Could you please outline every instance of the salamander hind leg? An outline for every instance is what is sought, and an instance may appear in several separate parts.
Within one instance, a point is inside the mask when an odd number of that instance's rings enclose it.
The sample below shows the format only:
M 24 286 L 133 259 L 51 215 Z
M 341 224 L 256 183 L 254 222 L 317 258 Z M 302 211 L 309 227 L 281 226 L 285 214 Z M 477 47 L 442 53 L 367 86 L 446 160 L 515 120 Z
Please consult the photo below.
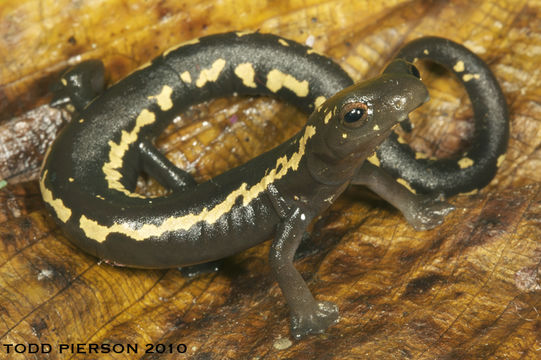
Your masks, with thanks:
M 61 106 L 71 104 L 78 113 L 85 108 L 94 98 L 102 93 L 105 89 L 105 72 L 103 63 L 98 60 L 87 60 L 76 65 L 66 70 L 60 77 L 58 81 L 52 84 L 51 89 L 55 94 L 51 102 L 51 106 Z
M 142 165 L 142 169 L 149 175 L 153 177 L 163 186 L 175 192 L 182 191 L 192 188 L 198 184 L 191 175 L 185 171 L 177 167 L 172 163 L 148 141 L 144 140 L 139 143 L 139 147 Z
M 283 222 L 279 225 L 276 238 L 272 244 L 269 256 L 271 269 L 276 278 L 290 309 L 291 326 L 291 335 L 297 339 L 309 334 L 322 333 L 330 326 L 336 323 L 339 315 L 337 306 L 331 302 L 315 300 L 302 277 L 293 264 L 294 255 L 310 220 L 299 208 L 295 208 Z

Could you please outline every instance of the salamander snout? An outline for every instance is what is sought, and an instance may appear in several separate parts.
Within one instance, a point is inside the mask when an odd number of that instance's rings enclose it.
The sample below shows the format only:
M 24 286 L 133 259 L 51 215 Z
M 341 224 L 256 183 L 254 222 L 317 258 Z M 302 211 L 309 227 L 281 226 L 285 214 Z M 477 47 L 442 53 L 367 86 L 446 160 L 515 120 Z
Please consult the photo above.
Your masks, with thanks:
M 379 97 L 380 101 L 379 105 L 381 112 L 385 112 L 391 117 L 396 117 L 396 120 L 400 122 L 408 118 L 408 114 L 429 100 L 428 90 L 421 81 L 420 73 L 414 65 L 401 59 L 397 59 L 392 62 L 386 67 L 379 80 L 388 87 L 385 93 L 381 92 Z
M 420 79 L 419 72 L 412 64 L 399 59 L 390 63 L 381 75 L 371 80 L 356 84 L 343 90 L 326 101 L 319 110 L 314 113 L 311 119 L 318 124 L 318 135 L 312 141 L 317 153 L 326 154 L 326 158 L 332 158 L 335 162 L 343 160 L 352 164 L 363 159 L 374 151 L 377 146 L 389 135 L 395 125 L 408 118 L 409 113 L 425 103 L 429 98 L 427 89 Z
M 381 75 L 371 80 L 356 84 L 338 93 L 327 101 L 318 112 L 316 116 L 323 120 L 322 128 L 326 128 L 329 145 L 342 146 L 353 142 L 352 146 L 362 146 L 362 143 L 367 142 L 371 144 L 375 141 L 379 143 L 378 138 L 386 136 L 396 124 L 406 119 L 411 112 L 426 102 L 429 97 L 428 90 L 422 82 L 418 71 L 412 64 L 399 59 L 390 63 Z

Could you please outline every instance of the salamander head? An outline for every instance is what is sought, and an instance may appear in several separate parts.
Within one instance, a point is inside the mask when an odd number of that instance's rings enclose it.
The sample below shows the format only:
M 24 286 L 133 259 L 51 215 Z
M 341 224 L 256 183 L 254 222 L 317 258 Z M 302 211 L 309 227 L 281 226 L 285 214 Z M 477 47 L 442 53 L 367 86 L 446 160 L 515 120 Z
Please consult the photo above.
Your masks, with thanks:
M 420 79 L 419 72 L 413 65 L 402 60 L 394 60 L 380 76 L 371 80 L 356 84 L 343 90 L 327 100 L 322 106 L 311 115 L 308 124 L 313 124 L 317 130 L 314 138 L 310 140 L 309 155 L 309 167 L 312 174 L 321 180 L 335 183 L 349 180 L 355 171 L 363 162 L 390 133 L 399 122 L 407 119 L 409 113 L 427 101 L 429 96 L 426 88 Z

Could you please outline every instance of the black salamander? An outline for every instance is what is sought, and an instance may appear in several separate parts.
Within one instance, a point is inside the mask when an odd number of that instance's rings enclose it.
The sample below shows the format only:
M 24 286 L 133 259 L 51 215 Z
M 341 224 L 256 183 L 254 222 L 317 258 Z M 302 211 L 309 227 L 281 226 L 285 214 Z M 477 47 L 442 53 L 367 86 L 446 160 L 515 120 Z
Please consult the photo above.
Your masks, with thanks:
M 165 268 L 204 263 L 229 256 L 271 238 L 270 265 L 290 308 L 292 336 L 299 338 L 307 334 L 322 332 L 339 318 L 337 307 L 332 303 L 315 300 L 293 263 L 294 254 L 309 223 L 324 210 L 351 184 L 367 186 L 399 209 L 416 229 L 428 229 L 440 224 L 453 207 L 439 199 L 438 195 L 470 190 L 489 182 L 505 149 L 506 136 L 505 103 L 498 85 L 485 65 L 466 49 L 442 39 L 432 38 L 408 45 L 398 57 L 424 57 L 418 53 L 431 53 L 425 57 L 450 65 L 462 78 L 472 100 L 476 119 L 483 127 L 477 131 L 481 143 L 468 152 L 468 161 L 444 165 L 422 164 L 416 178 L 401 163 L 410 150 L 394 146 L 392 137 L 376 156 L 373 151 L 392 134 L 392 129 L 428 99 L 428 93 L 413 65 L 401 59 L 393 60 L 379 77 L 354 85 L 349 76 L 334 62 L 297 43 L 273 35 L 256 33 L 228 33 L 196 39 L 166 52 L 90 101 L 103 85 L 102 66 L 93 62 L 65 74 L 60 82 L 67 94 L 76 93 L 72 105 L 79 109 L 79 115 L 59 134 L 44 161 L 40 182 L 44 202 L 70 240 L 89 253 L 113 263 L 145 268 Z M 245 95 L 271 95 L 288 102 L 310 115 L 306 125 L 288 141 L 242 165 L 203 183 L 196 183 L 191 175 L 173 165 L 151 143 L 175 115 L 194 104 L 234 93 Z M 146 198 L 134 192 L 137 176 L 144 171 L 172 191 L 169 196 Z M 461 186 L 453 186 L 456 179 L 436 182 L 433 177 L 451 175 L 461 181 Z M 97 81 L 85 73 L 97 69 Z M 429 193 L 433 195 L 417 195 L 406 188 Z M 497 128 L 495 136 L 487 132 Z M 80 90 L 84 83 L 90 90 Z M 423 183 L 424 176 L 432 180 Z

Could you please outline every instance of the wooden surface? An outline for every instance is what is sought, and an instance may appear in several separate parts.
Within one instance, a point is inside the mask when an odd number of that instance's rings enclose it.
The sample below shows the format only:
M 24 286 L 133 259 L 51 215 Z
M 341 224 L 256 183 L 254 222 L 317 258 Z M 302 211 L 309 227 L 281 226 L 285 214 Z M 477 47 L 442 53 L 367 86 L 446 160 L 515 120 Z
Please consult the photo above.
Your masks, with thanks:
M 0 2 L 0 181 L 0 260 L 0 359 L 8 358 L 4 344 L 51 344 L 50 354 L 14 354 L 10 359 L 327 359 L 541 359 L 541 10 L 540 0 L 418 1 L 219 1 L 6 1 Z M 333 58 L 357 80 L 375 76 L 403 43 L 423 35 L 442 35 L 468 46 L 488 63 L 503 87 L 511 114 L 511 135 L 508 154 L 495 180 L 477 196 L 451 198 L 457 209 L 438 229 L 416 233 L 394 209 L 363 189 L 350 189 L 314 223 L 310 242 L 304 244 L 296 264 L 317 298 L 337 302 L 341 312 L 340 322 L 325 333 L 296 342 L 289 337 L 289 319 L 283 296 L 269 274 L 267 260 L 268 242 L 229 259 L 219 272 L 187 279 L 177 270 L 149 271 L 110 267 L 71 245 L 45 213 L 35 178 L 43 153 L 58 129 L 70 116 L 46 106 L 51 97 L 48 87 L 62 68 L 88 58 L 103 59 L 112 83 L 174 44 L 196 37 L 230 30 L 258 30 L 313 44 L 314 49 Z M 291 107 L 268 98 L 228 98 L 197 106 L 178 117 L 157 142 L 167 156 L 202 182 L 280 143 L 300 128 L 306 119 Z M 458 155 L 469 143 L 472 130 L 470 105 L 460 85 L 447 74 L 424 67 L 422 73 L 433 99 L 414 115 L 415 131 L 405 136 L 416 149 L 438 156 Z M 60 344 L 138 344 L 140 353 L 78 354 L 59 352 Z M 187 354 L 144 354 L 146 344 L 186 344 Z M 155 183 L 143 179 L 140 190 L 155 195 L 162 191 Z

